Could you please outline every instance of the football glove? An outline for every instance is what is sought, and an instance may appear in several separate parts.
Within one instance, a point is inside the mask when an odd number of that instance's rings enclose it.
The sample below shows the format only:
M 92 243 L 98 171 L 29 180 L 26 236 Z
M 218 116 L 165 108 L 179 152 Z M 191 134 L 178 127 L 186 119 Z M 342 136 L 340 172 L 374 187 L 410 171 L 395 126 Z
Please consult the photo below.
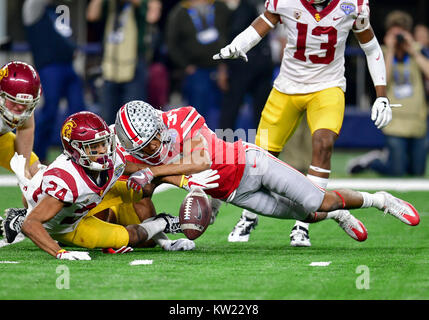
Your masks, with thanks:
M 221 49 L 219 53 L 214 55 L 213 58 L 214 60 L 227 59 L 232 59 L 241 58 L 246 62 L 248 62 L 248 59 L 246 53 L 238 48 L 234 43 L 232 43 Z
M 91 257 L 90 257 L 88 252 L 74 251 L 67 251 L 63 249 L 62 249 L 58 251 L 56 255 L 56 258 L 62 260 L 91 260 Z
M 204 190 L 211 189 L 219 187 L 219 183 L 215 181 L 217 181 L 220 177 L 217 170 L 208 169 L 199 173 L 194 174 L 187 176 L 183 175 L 180 187 L 188 191 L 189 191 L 193 188 L 198 187 L 202 188 Z
M 379 129 L 383 128 L 384 127 L 389 124 L 392 119 L 392 111 L 390 105 L 390 103 L 387 97 L 378 97 L 375 101 L 372 107 L 371 116 L 371 120 L 374 121 L 375 126 Z
M 170 240 L 164 244 L 162 248 L 167 251 L 189 251 L 194 249 L 195 245 L 194 241 L 184 238 L 179 238 L 181 239 L 174 240 Z
M 129 178 L 127 182 L 127 187 L 128 189 L 132 189 L 137 192 L 138 192 L 144 187 L 148 184 L 150 184 L 154 178 L 154 176 L 150 168 L 145 168 L 132 174 Z

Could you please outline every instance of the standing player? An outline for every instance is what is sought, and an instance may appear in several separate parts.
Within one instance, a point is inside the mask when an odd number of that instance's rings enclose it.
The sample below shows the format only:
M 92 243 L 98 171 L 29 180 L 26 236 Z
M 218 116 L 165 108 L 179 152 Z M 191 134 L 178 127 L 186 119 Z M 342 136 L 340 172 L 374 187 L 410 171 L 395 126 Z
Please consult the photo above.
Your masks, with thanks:
M 348 34 L 352 30 L 367 58 L 368 66 L 377 97 L 372 107 L 371 118 L 379 129 L 385 126 L 391 121 L 392 113 L 386 93 L 386 73 L 383 54 L 369 22 L 369 0 L 267 0 L 265 12 L 255 19 L 253 23 L 217 54 L 212 58 L 219 59 L 242 58 L 247 61 L 246 53 L 254 46 L 272 29 L 279 23 L 285 25 L 287 40 L 280 72 L 276 79 L 263 111 L 256 138 L 256 143 L 277 157 L 297 127 L 305 111 L 307 111 L 307 119 L 312 135 L 312 160 L 308 170 L 308 178 L 321 187 L 326 188 L 331 170 L 331 154 L 342 125 L 345 106 L 344 94 L 346 87 L 346 80 L 344 76 L 344 53 Z M 248 241 L 250 232 L 257 223 L 257 215 L 245 209 L 239 221 L 229 237 L 229 241 Z M 308 224 L 297 221 L 291 232 L 291 246 L 311 246 L 308 234 Z
M 128 180 L 128 186 L 137 191 L 149 184 L 156 178 L 172 176 L 171 182 L 180 187 L 187 186 L 187 175 L 210 169 L 216 170 L 219 176 L 218 187 L 205 192 L 216 199 L 220 199 L 259 214 L 282 219 L 294 219 L 311 223 L 326 219 L 335 219 L 347 234 L 358 241 L 364 241 L 367 236 L 367 231 L 361 222 L 351 215 L 347 209 L 374 207 L 392 215 L 408 225 L 418 225 L 419 215 L 412 205 L 385 192 L 379 192 L 372 194 L 344 189 L 336 191 L 326 191 L 315 184 L 301 173 L 254 144 L 244 143 L 240 140 L 234 143 L 228 143 L 217 137 L 215 133 L 208 128 L 203 117 L 192 107 L 177 108 L 166 112 L 159 111 L 143 101 L 131 101 L 118 110 L 115 126 L 117 136 L 125 150 L 151 166 L 132 174 Z
M 105 222 L 93 216 L 88 216 L 89 211 L 100 203 L 104 196 L 113 186 L 118 179 L 124 172 L 129 174 L 140 168 L 134 163 L 125 162 L 124 156 L 116 147 L 115 136 L 110 131 L 106 123 L 98 116 L 89 112 L 79 112 L 68 117 L 62 126 L 61 135 L 64 151 L 43 173 L 40 185 L 31 192 L 30 208 L 34 206 L 22 223 L 22 232 L 32 240 L 40 248 L 58 259 L 75 260 L 91 260 L 89 253 L 80 251 L 67 251 L 61 248 L 55 240 L 65 244 L 88 248 L 121 248 L 138 246 L 162 232 L 175 232 L 179 230 L 178 219 L 166 214 L 160 214 L 155 217 L 140 224 L 122 226 Z M 185 243 L 181 244 L 184 250 L 194 249 L 194 242 L 183 238 Z
M 39 75 L 32 66 L 24 62 L 16 61 L 12 61 L 5 65 L 0 70 L 0 165 L 11 172 L 10 162 L 15 152 L 24 156 L 26 160 L 26 176 L 31 178 L 37 171 L 40 163 L 38 158 L 32 151 L 34 139 L 35 122 L 34 119 L 34 110 L 39 102 L 42 93 Z M 16 129 L 16 135 L 12 132 Z

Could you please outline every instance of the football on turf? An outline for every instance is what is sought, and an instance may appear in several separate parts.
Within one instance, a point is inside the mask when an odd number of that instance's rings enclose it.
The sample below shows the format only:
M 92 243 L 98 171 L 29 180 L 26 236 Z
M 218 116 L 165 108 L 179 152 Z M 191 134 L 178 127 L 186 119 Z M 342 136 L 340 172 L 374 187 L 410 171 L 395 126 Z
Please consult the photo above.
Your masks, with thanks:
M 179 219 L 183 232 L 188 239 L 192 240 L 196 239 L 202 235 L 205 231 L 210 223 L 211 213 L 211 208 L 209 199 L 205 192 L 200 188 L 193 188 L 184 199 L 181 205 L 179 213 Z

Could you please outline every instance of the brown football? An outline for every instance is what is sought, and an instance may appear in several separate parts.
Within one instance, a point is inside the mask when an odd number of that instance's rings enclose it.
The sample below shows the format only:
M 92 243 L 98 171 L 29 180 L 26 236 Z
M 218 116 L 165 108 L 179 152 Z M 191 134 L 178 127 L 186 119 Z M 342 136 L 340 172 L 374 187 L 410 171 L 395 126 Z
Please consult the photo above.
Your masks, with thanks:
M 192 240 L 196 239 L 202 235 L 205 231 L 210 223 L 211 215 L 211 206 L 208 197 L 204 191 L 200 188 L 193 188 L 187 195 L 184 199 L 181 205 L 179 212 L 179 219 L 183 232 L 188 239 Z

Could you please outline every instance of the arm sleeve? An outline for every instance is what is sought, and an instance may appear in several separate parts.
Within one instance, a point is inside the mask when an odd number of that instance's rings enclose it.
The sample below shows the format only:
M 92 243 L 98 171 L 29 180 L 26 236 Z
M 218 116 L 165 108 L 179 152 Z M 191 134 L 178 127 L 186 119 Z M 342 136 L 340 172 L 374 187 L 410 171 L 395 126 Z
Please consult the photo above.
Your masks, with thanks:
M 365 53 L 368 65 L 368 67 L 374 86 L 386 85 L 386 68 L 383 53 L 381 48 L 375 35 L 369 42 L 362 44 L 361 42 L 360 45 Z

